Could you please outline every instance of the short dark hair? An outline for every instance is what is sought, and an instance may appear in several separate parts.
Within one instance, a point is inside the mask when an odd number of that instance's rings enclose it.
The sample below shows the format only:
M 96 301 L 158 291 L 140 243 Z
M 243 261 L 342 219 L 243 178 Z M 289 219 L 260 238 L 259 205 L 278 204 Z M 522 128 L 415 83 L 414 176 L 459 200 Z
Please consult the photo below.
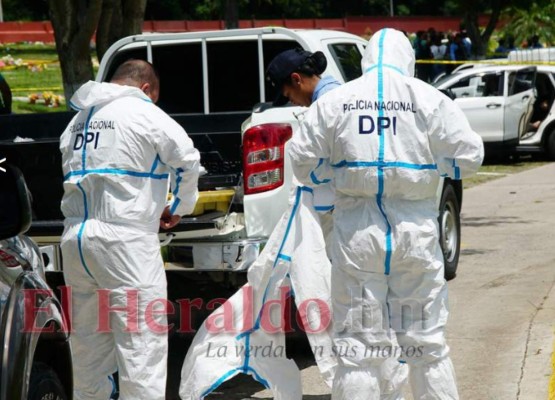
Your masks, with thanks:
M 120 65 L 116 70 L 111 78 L 111 82 L 117 82 L 134 86 L 139 86 L 144 83 L 148 83 L 152 86 L 159 87 L 159 77 L 158 73 L 152 64 L 144 60 L 136 59 L 129 59 Z

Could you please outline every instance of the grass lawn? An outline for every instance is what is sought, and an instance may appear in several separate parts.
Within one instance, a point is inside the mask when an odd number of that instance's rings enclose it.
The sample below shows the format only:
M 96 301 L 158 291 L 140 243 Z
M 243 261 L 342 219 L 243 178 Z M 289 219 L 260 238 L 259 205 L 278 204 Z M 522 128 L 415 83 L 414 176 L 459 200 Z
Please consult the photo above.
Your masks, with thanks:
M 33 72 L 33 71 L 27 68 L 20 68 L 0 71 L 10 86 L 13 96 L 16 97 L 26 96 L 32 93 L 41 93 L 44 91 L 51 91 L 57 94 L 63 94 L 61 73 L 59 65 L 47 64 L 47 67 L 40 71 Z
M 43 104 L 42 96 L 43 92 L 50 92 L 58 96 L 63 96 L 63 86 L 61 72 L 57 53 L 54 44 L 21 44 L 0 44 L 0 59 L 10 56 L 15 60 L 20 60 L 25 64 L 18 67 L 11 65 L 0 67 L 0 72 L 8 83 L 12 91 L 13 100 L 12 105 L 12 112 L 17 113 L 50 112 L 67 110 L 63 99 L 60 107 L 49 107 Z M 41 96 L 36 104 L 30 104 L 28 97 L 31 93 Z M 8 59 L 3 62 L 9 64 Z
M 545 165 L 550 162 L 538 155 L 534 156 L 524 155 L 519 158 L 505 161 L 488 161 L 483 165 L 475 176 L 463 180 L 463 184 L 464 188 L 469 188 L 480 184 L 486 182 L 530 169 Z

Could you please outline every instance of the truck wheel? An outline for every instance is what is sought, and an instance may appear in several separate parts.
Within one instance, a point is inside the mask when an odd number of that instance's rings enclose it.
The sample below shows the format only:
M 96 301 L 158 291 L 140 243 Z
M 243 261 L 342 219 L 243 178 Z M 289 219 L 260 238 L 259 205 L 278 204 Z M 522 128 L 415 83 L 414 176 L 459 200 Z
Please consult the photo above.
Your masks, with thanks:
M 28 400 L 67 400 L 64 388 L 55 371 L 51 367 L 43 363 L 37 362 L 33 364 L 29 383 Z
M 442 195 L 439 212 L 440 242 L 444 257 L 444 263 L 445 267 L 444 272 L 446 280 L 450 280 L 455 277 L 460 253 L 460 205 L 454 189 L 452 185 L 447 184 L 444 189 Z
M 555 161 L 555 129 L 553 130 L 552 130 L 547 139 L 545 143 L 545 150 L 549 160 L 554 161 Z

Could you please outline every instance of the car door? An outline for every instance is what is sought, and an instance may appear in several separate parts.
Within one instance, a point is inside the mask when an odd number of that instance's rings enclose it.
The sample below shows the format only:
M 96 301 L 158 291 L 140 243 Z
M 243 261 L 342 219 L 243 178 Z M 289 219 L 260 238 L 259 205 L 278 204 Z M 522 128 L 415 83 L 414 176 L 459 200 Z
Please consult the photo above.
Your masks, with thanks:
M 505 104 L 504 115 L 504 141 L 518 141 L 519 137 L 525 134 L 533 111 L 533 105 L 536 97 L 535 92 L 536 67 L 527 67 L 518 70 L 506 71 L 506 91 L 507 95 Z
M 482 138 L 484 142 L 498 142 L 503 140 L 503 133 L 504 111 L 505 99 L 503 95 L 503 91 L 505 78 L 502 71 L 494 71 L 490 72 L 477 72 L 465 75 L 455 82 L 446 87 L 454 97 L 455 101 L 465 114 L 471 126 Z

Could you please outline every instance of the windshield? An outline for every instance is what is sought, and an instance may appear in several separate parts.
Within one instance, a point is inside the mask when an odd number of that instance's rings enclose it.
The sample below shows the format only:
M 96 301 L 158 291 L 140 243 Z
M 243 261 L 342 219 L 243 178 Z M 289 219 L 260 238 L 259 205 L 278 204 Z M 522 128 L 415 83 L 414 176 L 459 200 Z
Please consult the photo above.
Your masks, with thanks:
M 446 82 L 449 80 L 453 79 L 452 78 L 461 76 L 461 74 L 456 72 L 455 73 L 449 74 L 442 77 L 432 84 L 436 88 L 441 86 Z

